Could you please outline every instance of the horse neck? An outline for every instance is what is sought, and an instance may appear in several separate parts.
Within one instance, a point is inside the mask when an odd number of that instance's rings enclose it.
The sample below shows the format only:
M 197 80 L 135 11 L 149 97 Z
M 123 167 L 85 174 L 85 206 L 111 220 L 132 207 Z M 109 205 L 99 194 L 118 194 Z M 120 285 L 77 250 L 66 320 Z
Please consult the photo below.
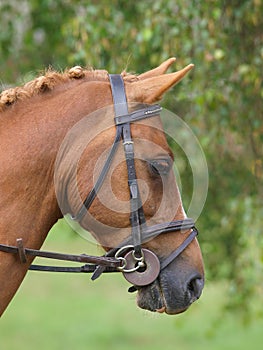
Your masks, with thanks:
M 41 244 L 39 237 L 40 231 L 44 236 L 44 231 L 48 230 L 54 221 L 58 216 L 58 212 L 52 192 L 52 171 L 53 163 L 52 156 L 55 138 L 49 138 L 41 124 L 41 115 L 38 114 L 37 124 L 33 125 L 33 115 L 38 113 L 33 107 L 29 114 L 25 118 L 19 110 L 9 119 L 1 129 L 1 144 L 6 152 L 1 152 L 1 174 L 0 187 L 1 191 L 0 206 L 0 214 L 2 219 L 0 225 L 1 243 L 13 244 L 18 235 L 22 237 L 27 244 L 31 243 L 35 247 Z M 48 216 L 53 211 L 52 217 Z
M 0 137 L 1 143 L 0 166 L 0 215 L 1 219 L 0 228 L 0 234 L 9 244 L 14 243 L 12 237 L 17 235 L 16 232 L 28 239 L 28 233 L 33 231 L 33 236 L 41 236 L 41 241 L 48 231 L 61 215 L 56 199 L 54 187 L 54 168 L 58 150 L 67 132 L 83 117 L 107 103 L 111 100 L 110 89 L 106 90 L 99 82 L 81 82 L 69 83 L 61 89 L 61 87 L 54 91 L 27 99 L 8 110 L 0 116 Z M 36 231 L 40 232 L 36 235 Z
M 0 215 L 1 219 L 0 226 L 0 244 L 15 245 L 17 238 L 22 238 L 26 247 L 36 249 L 40 248 L 48 232 L 53 225 L 61 216 L 56 198 L 53 179 L 56 156 L 60 145 L 67 132 L 79 119 L 100 106 L 96 106 L 96 96 L 91 96 L 97 91 L 94 87 L 90 90 L 85 84 L 75 85 L 62 93 L 43 95 L 32 98 L 9 109 L 0 116 L 0 138 L 1 142 L 0 165 Z M 18 258 L 10 254 L 0 252 L 0 315 L 13 296 L 24 276 L 30 263 L 26 264 L 21 264 Z M 88 98 L 81 102 L 80 97 L 86 94 Z M 10 275 L 14 277 L 6 279 Z

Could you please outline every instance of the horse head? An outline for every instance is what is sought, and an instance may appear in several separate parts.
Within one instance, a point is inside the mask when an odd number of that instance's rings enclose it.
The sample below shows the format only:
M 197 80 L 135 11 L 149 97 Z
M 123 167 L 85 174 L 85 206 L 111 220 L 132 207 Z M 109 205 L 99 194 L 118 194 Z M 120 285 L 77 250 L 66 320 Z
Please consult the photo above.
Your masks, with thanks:
M 59 188 L 57 192 L 59 204 L 63 213 L 70 213 L 73 217 L 79 210 L 100 174 L 116 137 L 116 126 L 114 122 L 114 111 L 112 91 L 112 87 L 108 81 L 101 81 L 93 86 L 95 107 L 85 118 L 81 118 L 65 138 L 57 159 L 58 176 L 56 181 Z M 155 115 L 151 118 L 143 119 L 130 124 L 130 129 L 134 150 L 134 163 L 140 198 L 145 220 L 144 224 L 148 227 L 165 223 L 183 221 L 186 217 L 173 170 L 173 154 L 167 142 L 160 117 Z M 127 160 L 123 148 L 118 139 L 118 144 L 106 175 L 91 204 L 79 221 L 82 227 L 90 231 L 99 243 L 108 251 L 120 246 L 131 236 L 131 192 L 128 182 Z M 179 255 L 160 271 L 156 279 L 150 283 L 142 286 L 135 286 L 138 291 L 137 300 L 139 307 L 152 311 L 165 312 L 169 314 L 176 314 L 185 311 L 194 301 L 200 297 L 204 283 L 204 270 L 201 252 L 196 238 L 194 238 Z M 175 60 L 173 58 L 166 61 L 158 67 L 138 76 L 131 76 L 123 74 L 124 85 L 129 113 L 153 104 L 160 100 L 167 91 L 180 81 L 193 65 L 188 66 L 178 72 L 167 74 L 167 70 Z M 154 253 L 161 261 L 169 256 L 181 246 L 187 236 L 191 233 L 192 228 L 180 231 L 165 232 L 147 239 L 142 238 L 142 247 Z

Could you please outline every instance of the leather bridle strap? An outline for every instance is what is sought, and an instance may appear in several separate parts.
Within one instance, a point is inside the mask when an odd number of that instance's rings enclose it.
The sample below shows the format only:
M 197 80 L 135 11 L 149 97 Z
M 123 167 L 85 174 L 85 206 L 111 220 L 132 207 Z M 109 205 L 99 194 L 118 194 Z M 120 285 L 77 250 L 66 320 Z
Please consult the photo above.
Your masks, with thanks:
M 115 116 L 117 117 L 121 116 L 128 115 L 128 107 L 125 89 L 124 88 L 124 84 L 122 76 L 118 74 L 109 74 L 109 78 L 111 86 L 112 95 L 114 104 Z
M 76 215 L 71 215 L 71 218 L 76 221 L 79 222 L 83 219 L 94 200 L 103 183 L 108 172 L 113 158 L 116 152 L 118 144 L 121 139 L 121 130 L 117 129 L 114 141 L 107 158 L 105 162 L 102 170 L 94 186 L 84 201 L 80 209 Z
M 128 117 L 126 121 L 119 122 L 122 116 L 128 115 L 128 107 L 123 79 L 121 75 L 117 74 L 110 74 L 109 77 L 110 81 L 115 113 L 115 123 L 118 131 L 121 127 L 122 133 L 123 144 L 127 168 L 128 179 L 128 183 L 130 194 L 130 213 L 131 233 L 134 249 L 136 256 L 141 256 L 141 225 L 145 223 L 145 219 L 142 207 L 136 174 L 134 158 L 134 146 L 131 134 L 131 130 L 130 125 L 131 121 Z
M 198 234 L 198 230 L 194 227 L 192 230 L 192 231 L 178 248 L 174 251 L 166 258 L 161 260 L 160 269 L 161 270 L 165 269 L 168 265 L 178 257 L 188 246 L 194 239 Z
M 99 256 L 92 256 L 84 254 L 79 255 L 69 254 L 65 254 L 61 253 L 38 250 L 28 248 L 24 248 L 22 238 L 16 240 L 17 246 L 6 245 L 4 244 L 0 244 L 0 251 L 13 254 L 18 254 L 20 258 L 21 262 L 25 263 L 27 259 L 27 256 L 34 257 L 40 257 L 58 260 L 69 261 L 80 263 L 89 263 L 99 265 L 107 266 L 115 268 L 120 266 L 120 261 L 111 257 Z

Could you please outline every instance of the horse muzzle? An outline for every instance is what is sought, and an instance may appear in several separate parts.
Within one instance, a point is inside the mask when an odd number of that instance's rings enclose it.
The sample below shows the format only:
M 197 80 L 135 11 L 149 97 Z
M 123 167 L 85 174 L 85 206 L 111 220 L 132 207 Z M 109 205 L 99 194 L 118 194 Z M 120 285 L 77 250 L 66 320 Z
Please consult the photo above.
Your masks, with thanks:
M 181 261 L 184 259 L 178 259 L 161 271 L 157 279 L 152 283 L 150 285 L 138 288 L 137 303 L 140 308 L 155 312 L 164 312 L 171 315 L 181 313 L 187 310 L 191 304 L 200 298 L 204 285 L 204 280 L 203 273 L 200 273 L 196 268 L 191 268 Z

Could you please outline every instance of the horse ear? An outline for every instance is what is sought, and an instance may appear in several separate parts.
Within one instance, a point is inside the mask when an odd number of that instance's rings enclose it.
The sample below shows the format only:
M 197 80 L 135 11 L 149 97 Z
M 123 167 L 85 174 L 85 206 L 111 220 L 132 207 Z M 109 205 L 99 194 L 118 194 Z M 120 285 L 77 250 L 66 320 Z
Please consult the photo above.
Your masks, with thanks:
M 162 63 L 162 64 L 155 68 L 151 70 L 139 75 L 138 78 L 141 80 L 147 79 L 152 77 L 157 76 L 164 74 L 165 74 L 168 69 L 176 60 L 176 58 L 174 57 L 172 57 Z
M 136 81 L 130 84 L 126 84 L 126 90 L 128 97 L 129 102 L 141 102 L 150 104 L 160 100 L 166 91 L 168 90 L 180 81 L 194 66 L 192 63 L 187 66 L 179 71 L 173 73 L 160 75 L 161 76 L 155 76 L 145 79 Z

